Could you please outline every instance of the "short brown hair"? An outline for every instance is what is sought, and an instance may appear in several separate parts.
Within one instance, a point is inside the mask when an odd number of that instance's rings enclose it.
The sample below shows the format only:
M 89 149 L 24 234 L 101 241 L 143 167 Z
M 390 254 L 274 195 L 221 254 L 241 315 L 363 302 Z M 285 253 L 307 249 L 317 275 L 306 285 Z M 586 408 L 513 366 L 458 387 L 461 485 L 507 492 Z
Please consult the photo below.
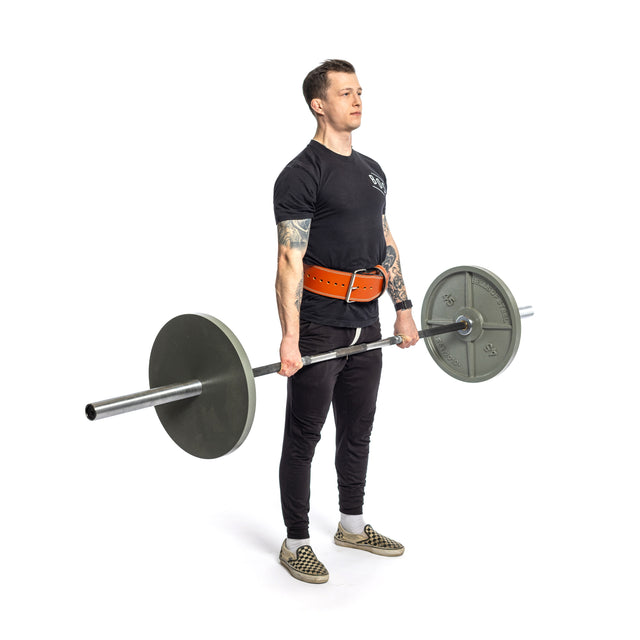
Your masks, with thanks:
M 310 109 L 311 109 L 311 101 L 315 98 L 325 98 L 329 83 L 327 76 L 328 72 L 334 72 L 355 73 L 355 69 L 352 64 L 344 60 L 336 59 L 329 59 L 308 73 L 303 83 L 303 94 Z

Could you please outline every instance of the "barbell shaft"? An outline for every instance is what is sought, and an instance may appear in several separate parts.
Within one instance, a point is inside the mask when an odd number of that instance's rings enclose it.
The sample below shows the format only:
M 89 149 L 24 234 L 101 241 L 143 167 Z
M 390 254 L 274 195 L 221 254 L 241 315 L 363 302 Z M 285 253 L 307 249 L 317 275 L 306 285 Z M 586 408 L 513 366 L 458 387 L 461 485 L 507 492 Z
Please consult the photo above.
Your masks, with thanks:
M 303 367 L 308 365 L 349 356 L 393 345 L 399 344 L 403 341 L 403 337 L 399 335 L 395 335 L 390 337 L 369 343 L 358 344 L 347 347 L 340 348 L 327 352 L 310 356 L 302 356 Z M 459 322 L 423 330 L 418 332 L 420 339 L 446 333 L 463 330 L 467 327 L 467 322 Z M 253 375 L 257 377 L 273 373 L 280 371 L 281 363 L 279 362 L 252 369 Z

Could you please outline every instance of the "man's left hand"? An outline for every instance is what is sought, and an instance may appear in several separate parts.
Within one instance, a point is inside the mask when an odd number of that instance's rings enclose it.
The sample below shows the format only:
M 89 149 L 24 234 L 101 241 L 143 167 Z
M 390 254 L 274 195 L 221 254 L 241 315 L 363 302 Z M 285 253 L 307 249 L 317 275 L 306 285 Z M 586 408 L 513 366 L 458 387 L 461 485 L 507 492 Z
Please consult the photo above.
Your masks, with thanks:
M 394 334 L 403 336 L 403 342 L 397 345 L 399 347 L 404 349 L 415 345 L 419 340 L 418 330 L 414 321 L 411 310 L 403 310 L 397 312 L 397 318 L 394 327 Z

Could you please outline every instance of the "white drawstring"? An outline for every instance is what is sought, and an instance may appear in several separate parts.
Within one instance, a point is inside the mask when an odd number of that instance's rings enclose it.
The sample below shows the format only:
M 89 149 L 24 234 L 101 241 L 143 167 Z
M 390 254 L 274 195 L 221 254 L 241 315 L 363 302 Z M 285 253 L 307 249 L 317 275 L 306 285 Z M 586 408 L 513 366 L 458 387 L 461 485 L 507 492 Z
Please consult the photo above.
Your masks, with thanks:
M 349 346 L 351 346 L 355 345 L 358 340 L 359 339 L 361 334 L 362 328 L 357 328 L 355 334 L 355 336 L 353 340 Z

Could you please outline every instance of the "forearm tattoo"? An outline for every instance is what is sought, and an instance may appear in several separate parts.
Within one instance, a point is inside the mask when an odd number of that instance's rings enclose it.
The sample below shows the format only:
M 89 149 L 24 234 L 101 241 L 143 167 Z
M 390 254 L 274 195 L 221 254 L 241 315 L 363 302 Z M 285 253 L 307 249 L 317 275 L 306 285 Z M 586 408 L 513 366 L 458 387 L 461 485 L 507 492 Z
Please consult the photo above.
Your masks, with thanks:
M 311 219 L 283 221 L 277 224 L 278 232 L 278 240 L 279 244 L 287 248 L 305 250 L 308 243 L 309 233 L 311 223 Z
M 300 311 L 303 294 L 303 280 L 301 279 L 298 283 L 296 287 L 294 302 L 296 308 L 298 312 Z
M 385 238 L 386 239 L 388 240 L 390 236 L 390 230 L 386 219 L 386 215 L 383 215 L 382 218 L 383 230 Z
M 386 216 L 383 216 L 383 228 L 385 237 L 387 244 L 386 256 L 382 265 L 389 274 L 388 291 L 394 303 L 397 303 L 408 299 L 406 288 L 403 278 L 399 257 L 395 247 L 391 244 L 392 238 L 386 220 Z
M 385 261 L 381 264 L 389 274 L 390 273 L 397 260 L 397 253 L 391 244 L 387 246 Z

